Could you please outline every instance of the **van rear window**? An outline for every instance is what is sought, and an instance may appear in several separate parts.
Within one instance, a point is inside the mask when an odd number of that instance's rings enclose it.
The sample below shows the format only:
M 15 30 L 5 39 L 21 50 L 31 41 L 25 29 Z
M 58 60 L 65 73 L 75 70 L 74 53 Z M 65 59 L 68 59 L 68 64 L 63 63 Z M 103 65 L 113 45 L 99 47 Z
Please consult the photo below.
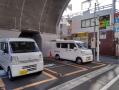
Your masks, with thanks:
M 34 42 L 30 42 L 18 41 L 19 42 L 14 41 L 16 42 L 10 42 L 11 50 L 12 53 L 22 53 L 31 52 L 35 52 L 39 51 L 39 49 L 35 44 Z

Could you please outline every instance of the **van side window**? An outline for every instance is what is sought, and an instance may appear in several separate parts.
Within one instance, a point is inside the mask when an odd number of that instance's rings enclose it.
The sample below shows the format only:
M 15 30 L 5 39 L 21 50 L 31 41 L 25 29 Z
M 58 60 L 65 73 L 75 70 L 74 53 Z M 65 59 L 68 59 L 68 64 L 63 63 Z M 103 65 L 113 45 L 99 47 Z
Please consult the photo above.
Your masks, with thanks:
M 2 50 L 3 52 L 4 48 L 4 42 L 1 42 L 0 45 L 0 50 Z
M 6 54 L 7 52 L 8 54 L 8 43 L 4 43 L 5 47 L 4 49 Z
M 0 50 L 5 51 L 5 53 L 8 53 L 8 44 L 4 42 L 0 42 Z
M 69 48 L 71 49 L 75 49 L 73 48 L 77 46 L 73 43 L 69 43 Z
M 56 43 L 56 47 L 59 48 L 60 48 L 60 43 Z
M 68 48 L 68 43 L 61 43 L 61 48 Z
M 1 49 L 1 41 L 0 43 L 0 51 Z

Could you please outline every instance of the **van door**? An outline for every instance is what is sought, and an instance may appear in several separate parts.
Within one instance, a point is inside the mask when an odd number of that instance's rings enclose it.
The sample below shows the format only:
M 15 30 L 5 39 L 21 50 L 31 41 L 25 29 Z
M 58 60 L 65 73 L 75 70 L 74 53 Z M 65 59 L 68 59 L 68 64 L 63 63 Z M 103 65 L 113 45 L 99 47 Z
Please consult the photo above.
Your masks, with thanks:
M 73 43 L 69 43 L 68 46 L 69 44 L 68 52 L 67 50 L 68 58 L 69 60 L 74 61 L 75 61 L 77 54 L 77 50 L 73 48 L 76 48 L 76 45 Z
M 64 59 L 68 59 L 69 55 L 68 57 L 68 43 L 61 43 L 60 54 L 60 58 Z
M 8 43 L 4 42 L 2 42 L 1 45 L 1 50 L 0 55 L 1 59 L 0 60 L 2 62 L 0 62 L 4 69 L 8 69 L 7 68 L 10 62 L 9 58 L 10 59 L 8 45 Z

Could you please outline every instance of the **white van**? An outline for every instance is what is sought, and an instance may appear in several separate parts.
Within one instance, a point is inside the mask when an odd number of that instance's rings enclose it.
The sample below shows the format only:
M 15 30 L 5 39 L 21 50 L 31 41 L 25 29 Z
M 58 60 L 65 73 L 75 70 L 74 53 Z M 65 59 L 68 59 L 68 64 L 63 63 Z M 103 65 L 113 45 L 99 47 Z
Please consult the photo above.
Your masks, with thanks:
M 14 77 L 20 76 L 32 73 L 38 72 L 42 72 L 44 68 L 43 57 L 41 52 L 38 47 L 36 43 L 33 39 L 23 38 L 1 38 L 0 41 L 0 64 L 3 68 L 8 74 L 9 79 L 12 79 Z
M 56 44 L 52 46 L 55 46 L 52 48 L 55 48 L 51 50 L 53 50 L 52 53 L 54 55 L 55 59 L 65 59 L 73 61 L 76 61 L 76 63 L 82 63 L 94 61 L 93 60 L 92 50 L 88 49 L 85 45 L 85 43 L 81 41 L 69 40 L 58 40 L 54 41 L 55 43 L 53 44 Z

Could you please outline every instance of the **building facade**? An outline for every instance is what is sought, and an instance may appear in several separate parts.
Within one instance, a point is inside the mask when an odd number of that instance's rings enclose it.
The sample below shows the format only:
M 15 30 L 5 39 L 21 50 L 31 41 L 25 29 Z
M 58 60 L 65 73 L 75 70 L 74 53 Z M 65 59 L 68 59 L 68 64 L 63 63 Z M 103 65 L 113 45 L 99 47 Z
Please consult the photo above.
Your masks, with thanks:
M 119 47 L 116 47 L 119 45 L 118 42 L 119 35 L 118 30 L 118 26 L 117 28 L 118 24 L 116 27 L 116 23 L 117 22 L 113 23 L 114 17 L 113 7 L 111 3 L 110 5 L 104 6 L 103 6 L 96 8 L 96 12 L 94 14 L 94 10 L 90 10 L 86 11 L 81 14 L 77 16 L 74 16 L 72 19 L 72 33 L 73 39 L 82 40 L 88 44 L 89 48 L 91 48 L 91 40 L 95 37 L 96 40 L 97 36 L 97 31 L 99 31 L 100 47 L 100 53 L 101 55 L 105 55 L 116 56 L 118 51 L 119 51 Z M 118 15 L 117 17 L 117 19 L 119 15 L 117 13 L 116 15 Z M 117 20 L 118 22 L 118 19 Z

